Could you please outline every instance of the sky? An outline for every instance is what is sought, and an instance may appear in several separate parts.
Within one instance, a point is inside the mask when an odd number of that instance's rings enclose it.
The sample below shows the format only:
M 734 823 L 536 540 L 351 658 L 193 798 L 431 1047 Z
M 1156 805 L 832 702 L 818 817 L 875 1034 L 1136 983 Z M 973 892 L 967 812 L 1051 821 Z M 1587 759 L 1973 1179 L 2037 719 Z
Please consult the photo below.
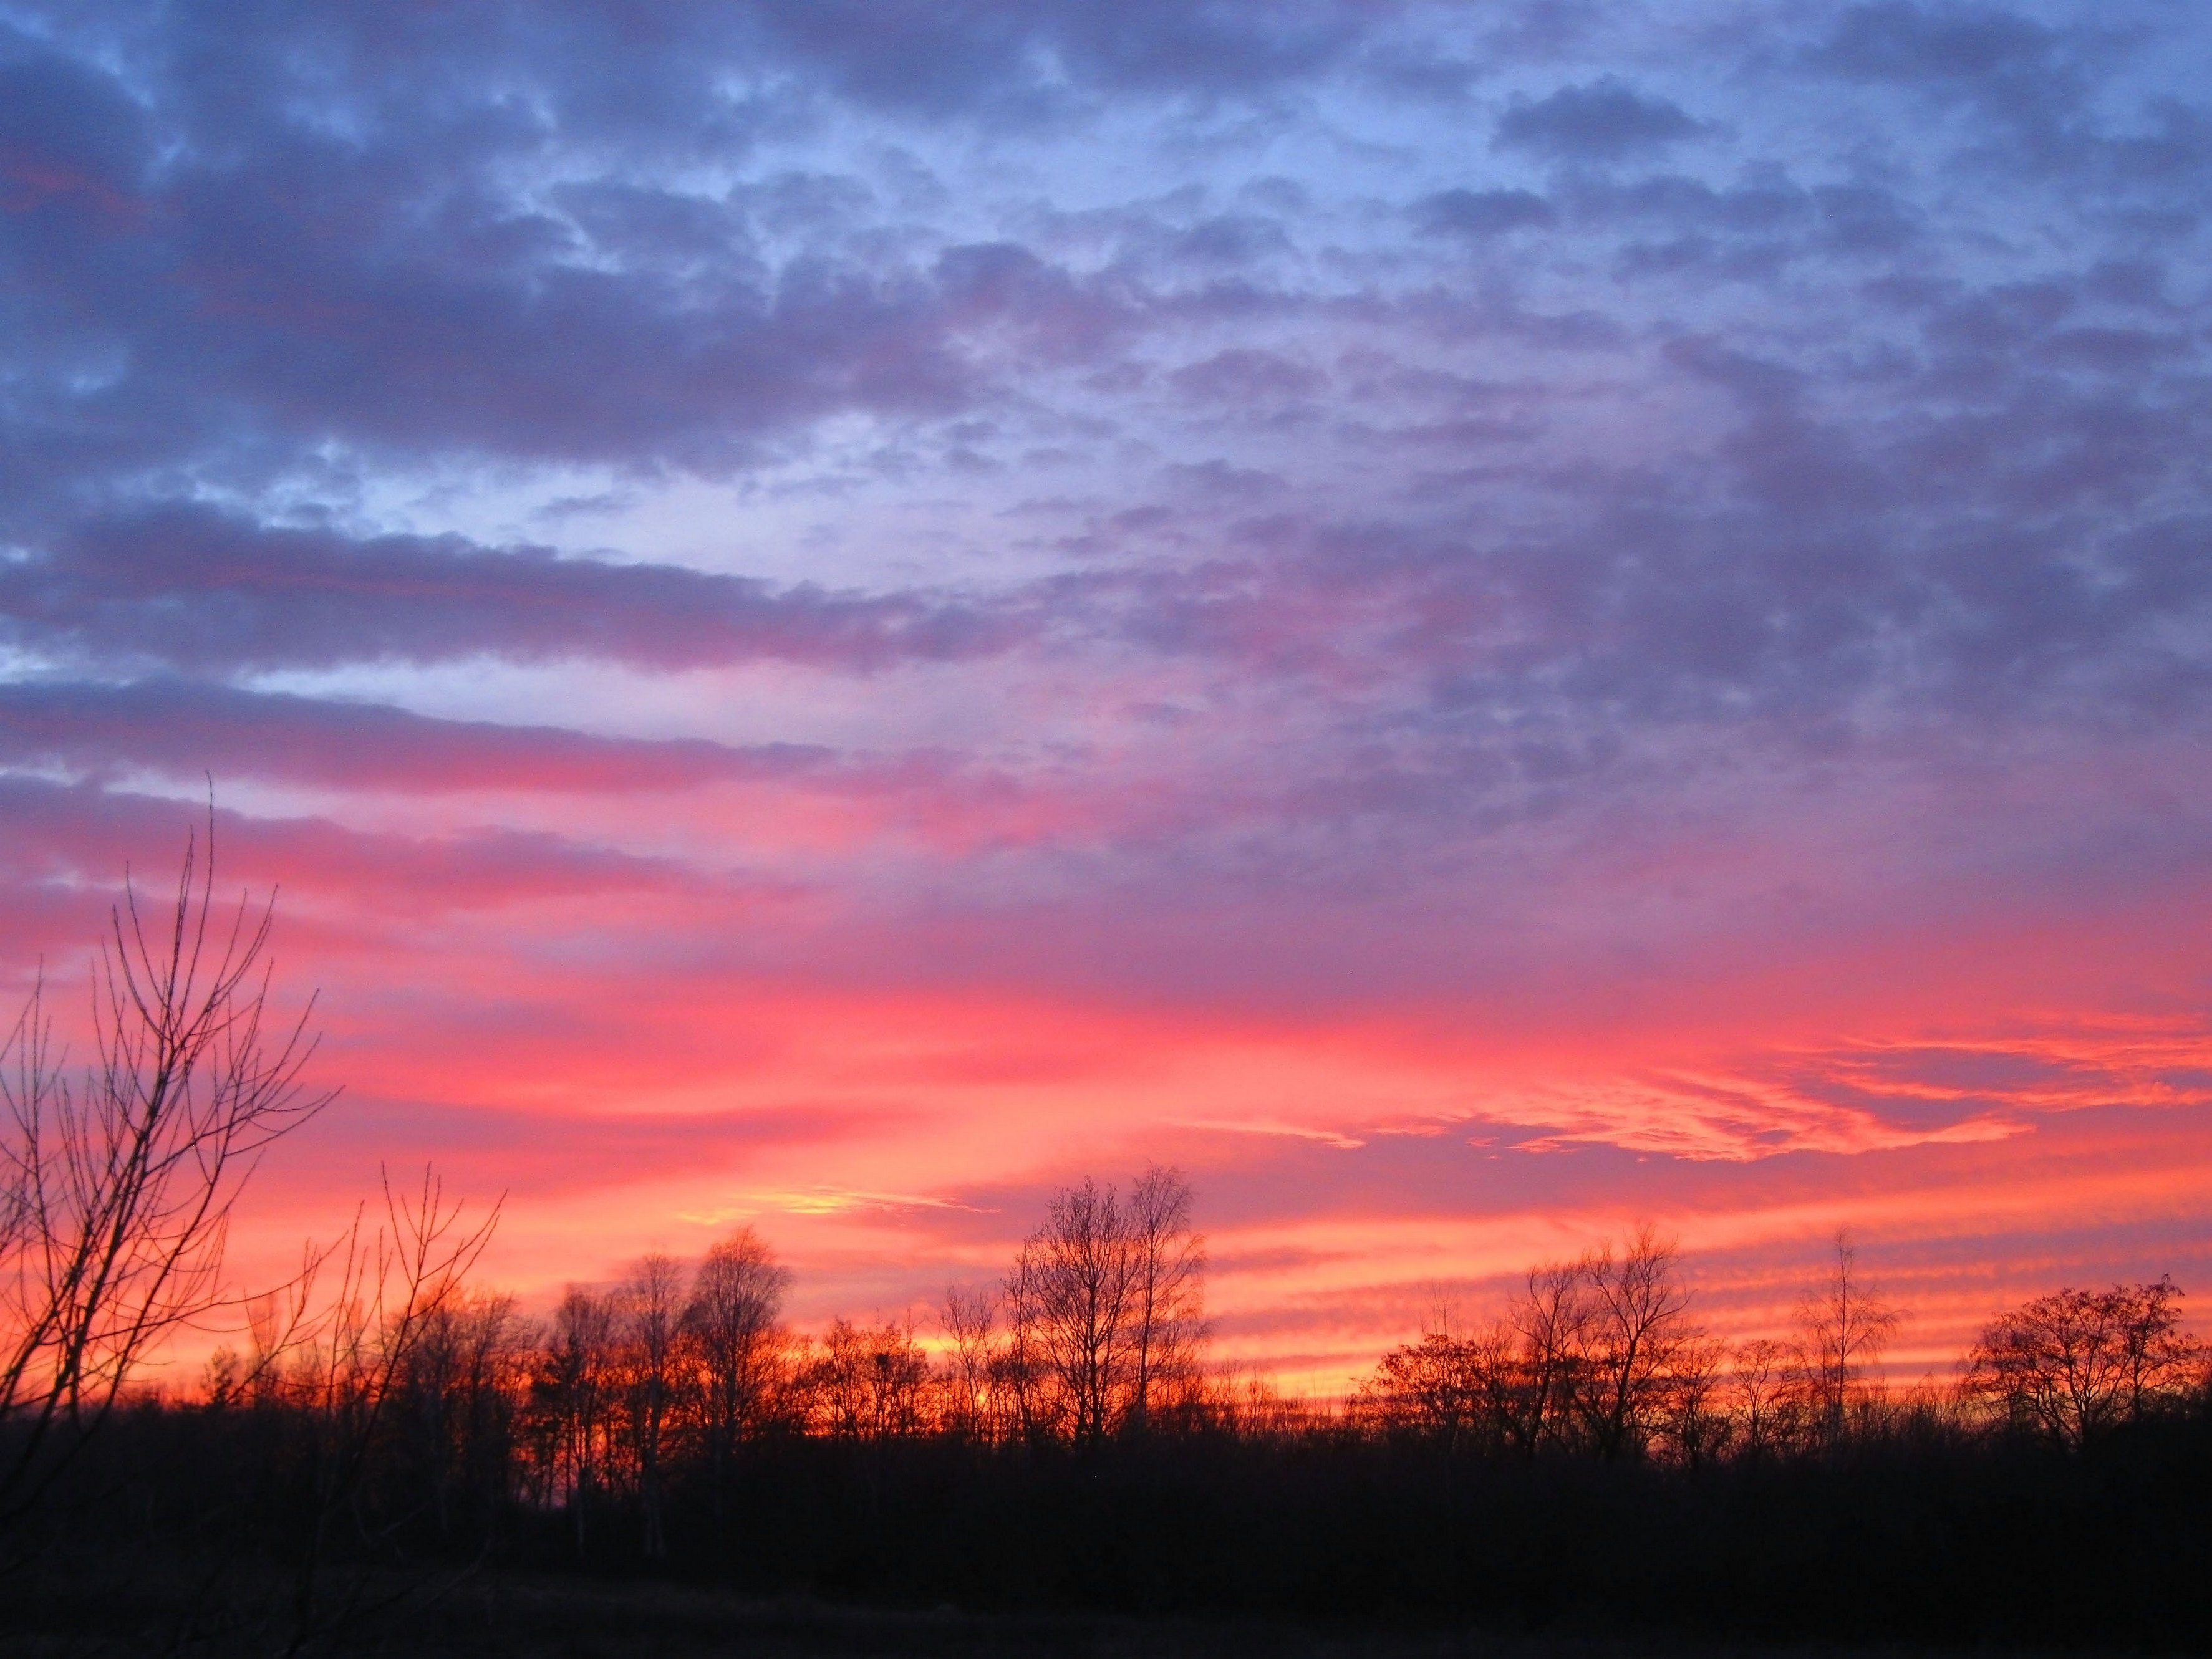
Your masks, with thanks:
M 1495 1312 L 1516 1273 L 1650 1220 L 1680 1239 L 1704 1317 L 1727 1335 L 1774 1329 L 1841 1228 L 1906 1313 L 1898 1364 L 1940 1365 L 2008 1300 L 2161 1271 L 2212 1297 L 2212 17 L 2184 0 L 2011 5 L 982 0 L 206 6 L 0 3 L 0 993 L 74 984 L 125 866 L 158 885 L 213 790 L 220 881 L 277 895 L 277 1001 L 319 994 L 315 1079 L 344 1093 L 264 1166 L 239 1220 L 240 1270 L 336 1229 L 389 1165 L 506 1208 L 484 1274 L 537 1301 L 753 1223 L 795 1268 L 794 1318 L 900 1314 L 997 1274 L 1060 1184 L 1173 1163 L 1195 1190 L 1219 1356 L 1330 1393 L 1436 1315 Z

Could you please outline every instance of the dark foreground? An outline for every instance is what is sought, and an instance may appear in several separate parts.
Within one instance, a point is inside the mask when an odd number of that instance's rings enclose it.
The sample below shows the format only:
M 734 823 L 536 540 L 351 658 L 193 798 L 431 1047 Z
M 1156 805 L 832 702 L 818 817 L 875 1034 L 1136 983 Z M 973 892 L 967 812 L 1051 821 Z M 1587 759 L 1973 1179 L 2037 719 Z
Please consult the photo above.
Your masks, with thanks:
M 748 1444 L 720 1473 L 678 1471 L 651 1509 L 640 1486 L 550 1504 L 514 1482 L 507 1466 L 423 1458 L 408 1417 L 383 1419 L 385 1438 L 332 1439 L 306 1414 L 148 1407 L 108 1426 L 0 1559 L 0 1655 L 368 1653 L 499 1656 L 1025 1654 L 1548 1655 L 2212 1653 L 2212 1408 L 2201 1401 L 2070 1450 L 1923 1411 L 1900 1412 L 1829 1444 L 1693 1467 L 1566 1456 L 1529 1457 L 1330 1425 L 1273 1434 L 1229 1429 L 1073 1446 L 980 1444 L 943 1436 L 875 1441 L 784 1435 Z
M 1063 1615 L 869 1611 L 799 1601 L 762 1601 L 659 1583 L 612 1583 L 538 1577 L 477 1574 L 437 1584 L 392 1581 L 373 1587 L 360 1614 L 301 1651 L 443 1659 L 946 1659 L 1068 1656 L 1070 1659 L 1949 1659 L 1964 1650 L 1906 1647 L 1778 1647 L 1727 1641 L 1303 1626 L 1261 1619 L 1211 1620 Z M 0 1632 L 0 1659 L 96 1659 L 106 1655 L 254 1656 L 286 1651 L 287 1643 L 246 1598 L 228 1603 L 196 1599 L 194 1586 L 100 1578 L 16 1587 Z M 1975 1659 L 2031 1656 L 2035 1649 L 1978 1649 Z M 402 1599 L 381 1608 L 373 1603 L 396 1590 Z

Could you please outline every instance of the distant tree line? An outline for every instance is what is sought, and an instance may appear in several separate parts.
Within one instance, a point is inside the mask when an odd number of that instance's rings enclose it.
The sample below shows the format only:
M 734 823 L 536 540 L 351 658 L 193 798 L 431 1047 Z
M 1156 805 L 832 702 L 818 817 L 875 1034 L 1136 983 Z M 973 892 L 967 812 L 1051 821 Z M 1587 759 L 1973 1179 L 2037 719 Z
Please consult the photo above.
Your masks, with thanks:
M 1839 1236 L 1828 1276 L 1799 1299 L 1791 1335 L 1724 1345 L 1693 1319 L 1674 1245 L 1645 1226 L 1619 1250 L 1601 1245 L 1572 1262 L 1534 1268 L 1498 1319 L 1464 1338 L 1440 1329 L 1389 1353 L 1351 1402 L 1350 1420 L 1373 1430 L 1506 1454 L 1578 1451 L 1608 1460 L 1647 1457 L 1692 1467 L 1720 1458 L 1772 1456 L 1835 1444 L 1899 1408 L 1899 1398 L 1869 1380 L 1900 1318 L 1898 1311 L 1865 1288 L 1849 1239 Z M 2207 1385 L 2207 1350 L 2181 1328 L 2179 1288 L 2166 1280 L 2099 1291 L 2065 1289 L 1999 1316 L 1986 1327 L 1960 1365 L 1956 1394 L 1942 1402 L 1963 1426 L 2037 1436 L 2075 1450 L 2100 1434 L 2182 1408 Z M 1911 1396 L 1916 1409 L 1930 1409 L 1937 1402 L 1923 1390 Z
M 312 1038 L 268 1014 L 267 907 L 217 908 L 207 866 L 188 856 L 175 902 L 149 918 L 127 893 L 95 973 L 95 1050 L 80 1077 L 62 1063 L 38 991 L 0 1048 L 6 1123 L 0 1191 L 0 1580 L 115 1618 L 139 1605 L 172 1648 L 206 1640 L 287 1653 L 335 1642 L 459 1574 L 492 1567 L 670 1575 L 744 1589 L 929 1604 L 1231 1612 L 1768 1635 L 2203 1644 L 2212 1633 L 2212 1374 L 2172 1281 L 2054 1292 L 1995 1317 L 1945 1384 L 1887 1389 L 1878 1368 L 1899 1314 L 1866 1285 L 1844 1236 L 1784 1335 L 1727 1345 L 1699 1322 L 1674 1244 L 1650 1227 L 1528 1274 L 1494 1319 L 1462 1331 L 1448 1318 L 1385 1354 L 1340 1405 L 1299 1402 L 1208 1362 L 1205 1252 L 1188 1183 L 1172 1168 L 1062 1187 L 994 1284 L 951 1287 L 930 1316 L 789 1327 L 790 1273 L 748 1226 L 690 1263 L 651 1254 L 611 1286 L 574 1286 L 543 1316 L 471 1280 L 498 1214 L 450 1201 L 434 1177 L 392 1188 L 281 1285 L 241 1298 L 222 1280 L 223 1230 L 254 1153 L 324 1105 L 299 1079 Z M 244 1328 L 191 1390 L 133 1388 L 155 1345 L 188 1324 L 233 1316 Z

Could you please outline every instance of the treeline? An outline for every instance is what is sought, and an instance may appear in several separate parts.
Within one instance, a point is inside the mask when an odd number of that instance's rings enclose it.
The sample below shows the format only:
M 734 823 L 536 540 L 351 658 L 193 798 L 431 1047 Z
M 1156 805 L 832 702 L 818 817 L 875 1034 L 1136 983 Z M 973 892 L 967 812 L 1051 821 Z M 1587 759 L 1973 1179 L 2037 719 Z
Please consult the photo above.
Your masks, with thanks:
M 2179 1292 L 2170 1279 L 2100 1291 L 2063 1289 L 1995 1318 L 1957 1368 L 1956 1389 L 1896 1395 L 1868 1384 L 1901 1315 L 1860 1281 L 1850 1243 L 1839 1234 L 1829 1275 L 1799 1298 L 1791 1335 L 1726 1345 L 1694 1318 L 1674 1244 L 1644 1226 L 1618 1251 L 1608 1243 L 1572 1262 L 1535 1268 L 1498 1318 L 1466 1337 L 1440 1329 L 1387 1354 L 1350 1403 L 1353 1424 L 1494 1455 L 1573 1454 L 1662 1461 L 1691 1468 L 1718 1460 L 1816 1451 L 1869 1431 L 1902 1410 L 1942 1417 L 1962 1431 L 2043 1437 L 2075 1450 L 2113 1430 L 2183 1409 L 2211 1380 L 2205 1346 L 2182 1329 Z
M 1441 1328 L 1388 1352 L 1341 1406 L 1282 1398 L 1267 1383 L 1206 1364 L 1203 1241 L 1191 1227 L 1191 1190 L 1176 1172 L 1153 1167 L 1121 1192 L 1093 1178 L 1058 1192 L 999 1285 L 951 1289 L 931 1316 L 792 1330 L 781 1317 L 792 1275 L 750 1226 L 720 1241 L 695 1268 L 656 1253 L 610 1287 L 572 1287 L 548 1316 L 527 1317 L 512 1296 L 471 1288 L 462 1276 L 483 1241 L 432 1187 L 396 1202 L 375 1250 L 348 1238 L 336 1293 L 314 1312 L 316 1273 L 256 1307 L 252 1345 L 216 1353 L 202 1389 L 159 1408 L 209 1421 L 258 1420 L 266 1438 L 321 1442 L 313 1459 L 406 1513 L 418 1538 L 475 1546 L 500 1529 L 549 1541 L 556 1519 L 577 1561 L 665 1561 L 705 1532 L 725 1536 L 797 1442 L 936 1444 L 940 1463 L 979 1454 L 1101 1458 L 1117 1447 L 1156 1458 L 1205 1440 L 1366 1444 L 1463 1464 L 1596 1462 L 1672 1472 L 1834 1457 L 1904 1435 L 1994 1449 L 2027 1444 L 2078 1454 L 2132 1427 L 2186 1420 L 2208 1396 L 2207 1350 L 2184 1330 L 2172 1282 L 2057 1292 L 1993 1319 L 1947 1386 L 1887 1390 L 1871 1377 L 1899 1315 L 1861 1281 L 1851 1245 L 1839 1237 L 1826 1277 L 1800 1297 L 1790 1335 L 1725 1345 L 1697 1322 L 1675 1247 L 1650 1227 L 1569 1262 L 1534 1268 L 1496 1320 L 1462 1335 Z M 392 1270 L 371 1281 L 361 1270 L 373 1252 Z
M 547 1317 L 526 1317 L 514 1297 L 465 1283 L 489 1226 L 468 1227 L 432 1181 L 407 1198 L 387 1195 L 386 1226 L 368 1243 L 356 1232 L 252 1310 L 250 1343 L 215 1354 L 201 1390 L 159 1409 L 263 1423 L 263 1440 L 296 1442 L 293 1456 L 336 1471 L 364 1492 L 411 1491 L 411 1529 L 445 1543 L 479 1541 L 509 1511 L 562 1518 L 580 1559 L 669 1557 L 672 1505 L 725 1529 L 752 1479 L 746 1454 L 768 1442 L 811 1438 L 872 1443 L 939 1437 L 971 1444 L 1092 1445 L 1133 1435 L 1178 1433 L 1228 1420 L 1238 1409 L 1201 1363 L 1203 1245 L 1190 1226 L 1190 1190 L 1176 1171 L 1151 1168 L 1122 1193 L 1093 1179 L 1057 1193 L 999 1287 L 949 1290 L 937 1317 L 942 1355 L 933 1358 L 915 1321 L 833 1322 L 817 1335 L 792 1331 L 780 1317 L 792 1277 L 752 1228 L 738 1228 L 691 1268 L 664 1254 L 648 1255 L 612 1287 L 572 1286 Z M 318 1292 L 331 1261 L 335 1293 Z
M 1530 1272 L 1493 1321 L 1462 1331 L 1448 1319 L 1387 1354 L 1341 1406 L 1292 1402 L 1208 1363 L 1202 1244 L 1182 1177 L 1150 1168 L 1123 1189 L 1091 1179 L 1058 1192 L 996 1283 L 953 1289 L 929 1316 L 793 1331 L 782 1316 L 791 1278 L 758 1236 L 740 1228 L 694 1264 L 648 1256 L 612 1287 L 576 1287 L 540 1314 L 472 1280 L 498 1216 L 451 1202 L 428 1173 L 244 1306 L 245 1332 L 193 1389 L 155 1395 L 137 1385 L 162 1342 L 240 1308 L 220 1274 L 226 1224 L 255 1154 L 323 1105 L 301 1081 L 310 1040 L 268 1013 L 267 909 L 216 913 L 206 868 L 187 860 L 173 908 L 118 910 L 95 982 L 94 1063 L 67 1073 L 36 994 L 0 1044 L 0 1609 L 131 1626 L 154 1646 L 301 1652 L 403 1611 L 459 1574 L 519 1568 L 915 1605 L 1223 1614 L 1759 1637 L 2154 1646 L 2203 1651 L 2212 1633 L 2212 1381 L 2171 1281 L 2058 1291 L 1995 1317 L 1945 1385 L 1887 1390 L 1876 1369 L 1897 1315 L 1862 1282 L 1844 1239 L 1784 1336 L 1727 1346 L 1700 1323 L 1674 1245 L 1652 1231 Z
M 692 1266 L 652 1255 L 612 1287 L 574 1287 L 539 1317 L 465 1278 L 484 1235 L 429 1184 L 392 1199 L 380 1238 L 356 1233 L 284 1293 L 256 1306 L 252 1341 L 216 1357 L 199 1390 L 127 1402 L 70 1490 L 99 1497 L 47 1530 L 46 1551 L 116 1550 L 118 1514 L 134 1515 L 157 1560 L 190 1559 L 201 1581 L 252 1588 L 250 1616 L 275 1632 L 344 1629 L 378 1587 L 426 1589 L 467 1563 L 690 1580 L 761 1592 L 914 1604 L 1480 1622 L 1512 1627 L 1705 1631 L 1752 1636 L 2189 1644 L 2212 1632 L 2204 1481 L 2212 1475 L 2212 1389 L 2171 1282 L 2054 1293 L 1994 1318 L 1948 1384 L 1890 1390 L 1870 1374 L 1897 1316 L 1860 1281 L 1848 1244 L 1801 1300 L 1791 1335 L 1728 1347 L 1699 1328 L 1674 1247 L 1652 1232 L 1530 1273 L 1495 1321 L 1461 1334 L 1440 1328 L 1389 1353 L 1340 1406 L 1292 1402 L 1206 1364 L 1202 1251 L 1182 1178 L 1154 1168 L 1126 1190 L 1091 1180 L 1058 1193 L 1000 1283 L 951 1292 L 927 1318 L 791 1329 L 781 1317 L 791 1276 L 755 1232 L 739 1228 Z

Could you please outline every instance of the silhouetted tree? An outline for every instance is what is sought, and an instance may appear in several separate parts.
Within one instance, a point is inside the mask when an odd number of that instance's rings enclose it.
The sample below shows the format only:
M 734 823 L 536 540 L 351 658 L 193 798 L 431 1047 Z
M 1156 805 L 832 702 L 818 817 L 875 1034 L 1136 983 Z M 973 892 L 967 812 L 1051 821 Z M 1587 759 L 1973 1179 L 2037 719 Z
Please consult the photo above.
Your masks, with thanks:
M 1711 1455 L 1723 1433 L 1715 1390 L 1721 1352 L 1688 1317 L 1688 1299 L 1676 1275 L 1676 1247 L 1645 1226 L 1617 1253 L 1608 1242 L 1576 1261 L 1533 1268 L 1502 1322 L 1469 1338 L 1455 1338 L 1443 1328 L 1425 1332 L 1419 1342 L 1389 1352 L 1354 1399 L 1356 1418 L 1377 1426 L 1487 1450 L 1585 1447 L 1610 1460 L 1642 1454 L 1658 1442 L 1693 1461 Z
M 1735 1349 L 1726 1383 L 1726 1396 L 1735 1444 L 1746 1455 L 1756 1458 L 1787 1447 L 1796 1440 L 1802 1421 L 1802 1396 L 1792 1383 L 1792 1352 L 1789 1344 L 1769 1337 L 1746 1341 Z
M 572 1290 L 523 1378 L 511 1305 L 441 1270 L 465 1229 L 389 1216 L 404 1246 L 315 1252 L 289 1293 L 253 1304 L 252 1350 L 211 1364 L 206 1408 L 135 1408 L 113 1431 L 132 1499 L 76 1524 L 78 1560 L 118 1581 L 156 1513 L 243 1541 L 253 1563 L 211 1607 L 257 1605 L 273 1571 L 276 1611 L 244 1632 L 272 1651 L 330 1636 L 394 1589 L 416 1590 L 469 1560 L 541 1565 L 592 1515 L 592 1563 L 618 1565 L 641 1535 L 604 1522 L 643 1518 L 651 1458 L 667 1496 L 662 1575 L 731 1576 L 751 1589 L 868 1598 L 925 1595 L 1042 1607 L 1559 1620 L 1644 1632 L 1666 1625 L 1737 1634 L 2108 1644 L 2115 1633 L 2193 1650 L 2212 1611 L 2188 1569 L 2204 1550 L 2203 1480 L 2212 1443 L 2170 1283 L 2046 1296 L 1992 1323 L 1979 1358 L 2002 1361 L 1986 1396 L 1923 1390 L 1825 1424 L 1811 1341 L 1723 1347 L 1691 1328 L 1671 1249 L 1648 1232 L 1529 1275 L 1504 1317 L 1466 1335 L 1446 1323 L 1384 1356 L 1345 1414 L 1309 1408 L 1249 1376 L 1165 1372 L 1141 1437 L 1132 1362 L 1107 1390 L 1109 1426 L 1073 1458 L 1016 1445 L 1015 1330 L 980 1293 L 947 1298 L 953 1350 L 933 1372 L 905 1322 L 835 1320 L 817 1340 L 787 1345 L 772 1323 L 783 1275 L 756 1240 L 723 1250 L 757 1369 L 739 1465 L 750 1500 L 705 1547 L 682 1528 L 709 1467 L 702 1267 L 669 1357 L 659 1451 L 651 1451 L 652 1307 L 672 1305 L 684 1275 L 662 1258 L 603 1296 Z M 2048 1433 L 2018 1370 L 2087 1355 L 2092 1423 L 2138 1422 L 2100 1456 L 2061 1461 L 2005 1430 L 2014 1422 Z M 1073 1432 L 1073 1407 L 1056 1371 L 1037 1368 L 1025 1385 L 1056 1433 Z M 1861 1319 L 1869 1299 L 1843 1262 L 1840 1275 Z M 449 1214 L 434 1196 L 402 1208 L 417 1217 Z M 1142 1321 L 1128 1311 L 1117 1340 L 1131 1353 Z M 1141 1249 L 1123 1204 L 1121 1236 L 1134 1262 Z M 1618 1570 L 1590 1571 L 1594 1547 Z
M 618 1311 L 610 1299 L 571 1285 L 556 1311 L 533 1394 L 551 1452 L 550 1486 L 563 1499 L 568 1512 L 574 1545 L 580 1554 L 588 1547 L 590 1514 L 608 1482 L 616 1424 Z
M 2100 1293 L 2067 1287 L 2002 1315 L 1985 1327 L 1966 1361 L 1963 1386 L 1968 1396 L 1994 1408 L 2014 1426 L 2033 1428 L 2076 1450 L 2119 1423 L 2138 1420 L 2148 1411 L 2179 1397 L 2197 1379 L 2204 1350 L 2180 1329 L 2179 1292 L 2169 1277 L 2150 1283 L 2114 1286 Z
M 666 1254 L 653 1253 L 641 1259 L 618 1295 L 623 1353 L 628 1363 L 627 1414 L 637 1474 L 643 1551 L 648 1559 L 666 1555 L 665 1464 L 672 1411 L 679 1383 L 678 1344 L 687 1291 L 679 1265 Z
M 1581 1413 L 1577 1410 L 1589 1373 L 1589 1345 L 1595 1313 L 1588 1275 L 1579 1262 L 1553 1264 L 1531 1269 L 1522 1292 L 1510 1305 L 1508 1317 L 1520 1346 L 1514 1402 L 1508 1426 L 1514 1439 L 1531 1456 L 1547 1444 L 1569 1443 Z
M 1843 1438 L 1850 1406 L 1859 1395 L 1867 1370 L 1877 1365 L 1899 1322 L 1899 1313 L 1863 1284 L 1856 1272 L 1856 1250 L 1847 1233 L 1835 1235 L 1832 1268 L 1824 1282 L 1802 1297 L 1797 1309 L 1795 1353 L 1799 1383 L 1810 1405 L 1812 1423 L 1831 1441 Z
M 1070 1431 L 1079 1441 L 1096 1442 L 1114 1426 L 1117 1404 L 1133 1361 L 1133 1299 L 1137 1271 L 1127 1227 L 1113 1189 L 1088 1178 L 1080 1185 L 1061 1190 L 1049 1200 L 1046 1221 L 1022 1246 L 1008 1289 L 1021 1329 L 1036 1349 L 1065 1408 Z
M 1674 1349 L 1664 1381 L 1663 1432 L 1675 1456 L 1685 1464 L 1695 1468 L 1723 1456 L 1735 1432 L 1725 1391 L 1728 1347 L 1724 1343 L 1701 1334 L 1687 1335 Z
M 1194 1382 L 1202 1323 L 1203 1241 L 1189 1227 L 1191 1192 L 1176 1171 L 1153 1167 L 1139 1177 L 1126 1205 L 1112 1186 L 1091 1178 L 1052 1195 L 1044 1223 L 1024 1241 L 1004 1288 L 1009 1332 L 1000 1369 L 1023 1432 L 1064 1432 L 1086 1444 L 1147 1420 L 1168 1381 Z
M 512 1295 L 465 1292 L 451 1296 L 430 1311 L 404 1365 L 400 1385 L 417 1463 L 430 1488 L 438 1535 L 451 1539 L 456 1531 L 456 1494 L 465 1494 L 480 1517 L 508 1495 L 515 1446 L 516 1408 L 526 1374 L 532 1332 L 518 1316 Z
M 1687 1346 L 1703 1335 L 1688 1317 L 1688 1297 L 1678 1281 L 1676 1246 L 1646 1225 L 1640 1227 L 1616 1257 L 1610 1243 L 1585 1256 L 1578 1265 L 1587 1293 L 1586 1308 L 1579 1318 L 1583 1379 L 1581 1405 L 1598 1452 L 1608 1459 L 1641 1452 L 1661 1426 L 1681 1379 L 1675 1369 Z
M 823 1350 L 808 1369 L 818 1420 L 826 1432 L 841 1438 L 879 1440 L 915 1435 L 926 1427 L 927 1396 L 931 1377 L 927 1359 L 907 1328 L 888 1321 L 875 1326 L 857 1325 L 842 1318 L 834 1321 L 824 1335 Z
M 384 1184 L 385 1218 L 373 1233 L 364 1232 L 360 1216 L 336 1248 L 315 1254 L 277 1335 L 257 1343 L 256 1371 L 281 1378 L 276 1390 L 299 1437 L 307 1508 L 292 1532 L 289 1623 L 292 1650 L 346 1623 L 358 1609 L 368 1581 L 358 1575 L 333 1604 L 325 1599 L 325 1576 L 344 1520 L 351 1542 L 368 1543 L 397 1523 L 389 1513 L 372 1524 L 380 1456 L 422 1345 L 465 1295 L 465 1282 L 498 1225 L 497 1203 L 474 1226 L 465 1225 L 462 1203 L 447 1202 L 434 1172 L 427 1170 L 413 1194 Z M 334 1266 L 327 1299 L 317 1299 L 314 1288 Z
M 748 1225 L 712 1245 L 692 1281 L 691 1297 L 684 1314 L 684 1329 L 698 1363 L 701 1426 L 716 1519 L 725 1520 L 732 1460 L 739 1441 L 757 1430 L 769 1412 L 781 1346 L 778 1317 L 792 1277 L 757 1233 Z
M 1353 1400 L 1354 1420 L 1391 1433 L 1410 1433 L 1448 1447 L 1496 1444 L 1510 1408 L 1513 1362 L 1509 1335 L 1501 1331 L 1472 1340 L 1454 1339 L 1445 1329 L 1425 1332 L 1419 1341 L 1392 1349 L 1382 1357 L 1374 1373 L 1362 1383 Z
M 1134 1257 L 1131 1297 L 1135 1329 L 1128 1420 L 1140 1427 L 1148 1422 L 1164 1384 L 1190 1380 L 1194 1377 L 1197 1347 L 1203 1335 L 1202 1290 L 1206 1260 L 1204 1241 L 1191 1226 L 1192 1191 L 1176 1170 L 1152 1165 L 1133 1183 L 1126 1216 L 1129 1247 Z
M 953 1344 L 947 1358 L 949 1408 L 947 1425 L 954 1432 L 980 1439 L 993 1438 L 1000 1414 L 1000 1377 L 997 1373 L 996 1299 L 987 1290 L 950 1287 L 940 1307 L 939 1322 Z
M 219 914 L 214 894 L 213 818 L 210 814 L 204 858 L 198 836 L 188 839 L 173 905 L 149 915 L 128 877 L 91 976 L 92 1062 L 75 1083 L 53 1037 L 40 984 L 0 1045 L 0 1420 L 17 1429 L 0 1454 L 0 1533 L 26 1513 L 57 1468 L 108 1416 L 125 1384 L 155 1345 L 227 1300 L 221 1275 L 230 1214 L 261 1151 L 322 1109 L 336 1093 L 307 1091 L 301 1078 L 316 1044 L 307 1030 L 314 998 L 291 1023 L 271 1022 L 270 943 L 275 899 Z M 65 1423 L 70 1432 L 59 1460 L 47 1457 L 54 1430 Z

